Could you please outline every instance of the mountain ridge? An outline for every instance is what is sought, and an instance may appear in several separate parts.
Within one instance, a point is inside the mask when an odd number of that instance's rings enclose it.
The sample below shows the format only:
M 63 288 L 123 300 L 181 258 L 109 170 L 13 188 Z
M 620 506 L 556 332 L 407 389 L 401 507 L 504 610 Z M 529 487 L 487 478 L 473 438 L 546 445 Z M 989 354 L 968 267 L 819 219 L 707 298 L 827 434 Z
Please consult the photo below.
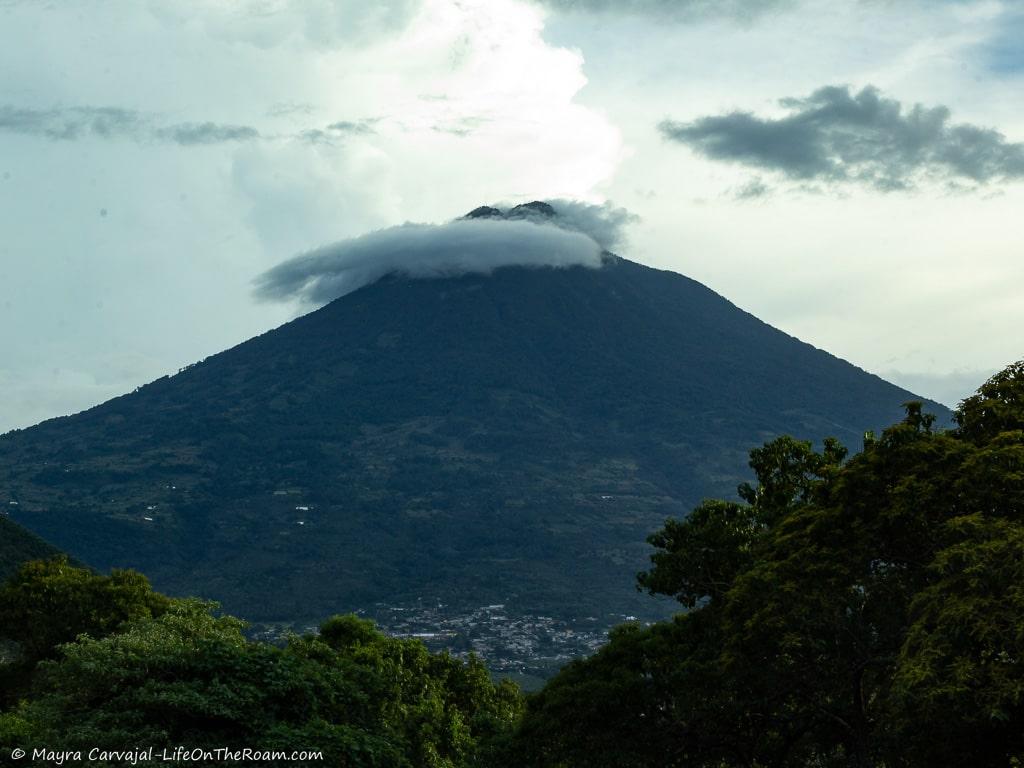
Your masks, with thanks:
M 646 563 L 645 536 L 707 496 L 733 495 L 751 447 L 784 432 L 808 439 L 832 433 L 856 450 L 864 431 L 892 423 L 912 394 L 769 326 L 690 278 L 609 256 L 603 267 L 501 267 L 491 274 L 419 279 L 391 275 L 295 320 L 96 408 L 0 437 L 0 489 L 18 498 L 17 520 L 95 567 L 138 566 L 163 590 L 222 599 L 229 610 L 259 620 L 312 618 L 387 601 L 434 599 L 517 603 L 539 612 L 649 612 L 651 599 L 635 595 L 631 576 Z M 941 420 L 950 412 L 931 402 Z

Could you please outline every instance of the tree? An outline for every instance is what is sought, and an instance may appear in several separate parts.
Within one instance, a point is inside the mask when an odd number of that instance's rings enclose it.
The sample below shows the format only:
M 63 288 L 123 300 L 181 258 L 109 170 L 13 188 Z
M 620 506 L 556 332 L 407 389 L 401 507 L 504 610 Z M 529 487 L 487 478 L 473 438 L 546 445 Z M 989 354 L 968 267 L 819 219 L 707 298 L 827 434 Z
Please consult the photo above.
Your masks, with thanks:
M 430 654 L 421 642 L 386 637 L 370 622 L 348 615 L 327 620 L 316 634 L 292 638 L 284 648 L 246 640 L 240 620 L 214 614 L 215 604 L 192 600 L 172 600 L 162 610 L 124 622 L 104 636 L 83 635 L 52 650 L 51 658 L 40 662 L 29 697 L 0 718 L 0 746 L 85 751 L 98 745 L 146 745 L 214 750 L 220 748 L 278 751 L 315 750 L 324 754 L 307 764 L 395 768 L 467 768 L 481 766 L 509 730 L 520 712 L 519 691 L 509 683 L 493 684 L 480 660 L 461 661 L 444 654 Z M 90 581 L 94 574 L 64 574 L 71 582 Z M 28 628 L 18 626 L 17 631 L 30 636 Z
M 1007 765 L 1010 758 L 1024 759 L 1024 674 L 1020 668 L 1024 660 L 1024 526 L 1016 522 L 975 514 L 958 517 L 948 523 L 950 537 L 957 542 L 939 552 L 931 566 L 933 581 L 916 595 L 911 606 L 912 623 L 900 652 L 895 680 L 894 715 L 904 724 L 905 748 L 920 764 Z
M 146 577 L 131 570 L 115 570 L 107 577 L 71 564 L 65 556 L 48 560 L 31 561 L 22 565 L 15 574 L 0 587 L 0 639 L 16 644 L 17 652 L 10 664 L 0 665 L 0 679 L 3 683 L 0 705 L 23 693 L 33 670 L 39 661 L 55 657 L 59 646 L 85 634 L 95 638 L 105 637 L 131 621 L 160 616 L 173 603 L 170 599 L 153 591 Z
M 668 623 L 616 632 L 598 655 L 567 667 L 530 703 L 516 738 L 535 766 L 923 766 L 946 765 L 1005 766 L 1024 758 L 1024 449 L 1024 364 L 1018 363 L 993 377 L 957 409 L 955 430 L 939 431 L 917 403 L 908 403 L 906 418 L 876 438 L 867 435 L 863 451 L 850 459 L 836 442 L 825 440 L 821 452 L 785 436 L 750 453 L 757 484 L 740 486 L 740 501 L 711 500 L 652 536 L 652 568 L 638 577 L 641 589 L 675 596 L 688 611 Z

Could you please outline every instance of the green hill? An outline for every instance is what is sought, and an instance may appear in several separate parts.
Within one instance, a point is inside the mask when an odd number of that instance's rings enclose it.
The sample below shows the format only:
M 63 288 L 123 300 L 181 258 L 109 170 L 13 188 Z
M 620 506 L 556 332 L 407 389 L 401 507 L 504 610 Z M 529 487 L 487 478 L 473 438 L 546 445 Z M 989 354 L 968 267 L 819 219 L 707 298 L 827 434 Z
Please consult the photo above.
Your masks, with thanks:
M 864 432 L 895 421 L 912 394 L 778 331 L 687 277 L 609 256 L 602 268 L 503 268 L 491 274 L 435 279 L 385 278 L 283 326 L 97 408 L 0 437 L 0 492 L 19 499 L 15 519 L 95 567 L 127 566 L 141 569 L 165 592 L 213 597 L 231 611 L 253 620 L 300 620 L 387 603 L 424 599 L 469 606 L 506 602 L 519 610 L 563 617 L 652 612 L 652 601 L 635 593 L 632 579 L 649 557 L 645 537 L 707 496 L 730 496 L 748 473 L 747 449 L 783 433 L 810 439 L 829 434 L 858 449 Z M 931 402 L 928 408 L 946 420 L 949 411 Z
M 16 571 L 22 563 L 32 560 L 49 558 L 58 555 L 60 551 L 6 517 L 0 515 L 0 582 L 5 580 Z

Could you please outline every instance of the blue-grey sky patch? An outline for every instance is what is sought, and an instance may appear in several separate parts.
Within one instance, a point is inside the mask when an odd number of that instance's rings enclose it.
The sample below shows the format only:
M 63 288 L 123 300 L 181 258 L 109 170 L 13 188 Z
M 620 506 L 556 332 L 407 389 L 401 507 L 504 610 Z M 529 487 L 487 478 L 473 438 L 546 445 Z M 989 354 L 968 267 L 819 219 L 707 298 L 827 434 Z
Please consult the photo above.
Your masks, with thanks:
M 277 118 L 284 117 L 307 116 L 313 114 L 316 110 L 314 105 L 307 103 L 301 103 L 290 101 L 283 101 L 272 104 L 266 111 L 267 116 Z
M 996 35 L 981 45 L 981 56 L 991 70 L 999 74 L 1008 75 L 1016 75 L 1024 73 L 1024 11 L 1016 9 L 1000 18 Z
M 883 191 L 909 190 L 925 179 L 975 186 L 1024 179 L 1024 144 L 1010 141 L 996 129 L 965 123 L 952 123 L 949 107 L 914 105 L 907 107 L 870 86 L 855 93 L 846 86 L 826 86 L 803 98 L 785 98 L 778 103 L 790 112 L 782 118 L 762 118 L 750 112 L 737 111 L 680 122 L 665 119 L 658 127 L 664 138 L 687 146 L 708 159 L 739 164 L 780 175 L 800 182 L 817 181 L 833 184 L 862 183 Z
M 944 374 L 912 373 L 893 369 L 880 371 L 881 376 L 915 393 L 937 401 L 954 409 L 960 401 L 975 391 L 992 375 L 999 369 L 959 370 Z

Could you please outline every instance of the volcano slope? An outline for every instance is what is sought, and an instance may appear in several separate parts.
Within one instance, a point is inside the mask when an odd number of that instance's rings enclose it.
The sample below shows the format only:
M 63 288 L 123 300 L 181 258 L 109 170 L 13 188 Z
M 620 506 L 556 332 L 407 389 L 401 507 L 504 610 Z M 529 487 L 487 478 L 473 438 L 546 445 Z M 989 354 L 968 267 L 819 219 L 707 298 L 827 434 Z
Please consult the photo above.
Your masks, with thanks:
M 772 328 L 693 280 L 608 255 L 601 268 L 502 268 L 488 274 L 422 280 L 389 276 L 287 324 L 101 406 L 0 437 L 0 503 L 17 502 L 12 517 L 65 551 L 101 570 L 114 566 L 139 568 L 164 592 L 214 597 L 231 612 L 259 621 L 312 619 L 377 603 L 429 599 L 467 606 L 501 602 L 554 616 L 650 612 L 656 604 L 634 590 L 634 574 L 647 564 L 646 536 L 705 497 L 730 496 L 747 474 L 747 450 L 783 433 L 805 438 L 832 435 L 857 450 L 865 432 L 896 421 L 912 394 Z M 950 415 L 941 405 L 928 404 L 942 422 Z
M 14 574 L 21 565 L 29 560 L 46 559 L 60 556 L 61 552 L 38 537 L 12 521 L 4 515 L 0 513 L 0 582 L 4 581 Z

